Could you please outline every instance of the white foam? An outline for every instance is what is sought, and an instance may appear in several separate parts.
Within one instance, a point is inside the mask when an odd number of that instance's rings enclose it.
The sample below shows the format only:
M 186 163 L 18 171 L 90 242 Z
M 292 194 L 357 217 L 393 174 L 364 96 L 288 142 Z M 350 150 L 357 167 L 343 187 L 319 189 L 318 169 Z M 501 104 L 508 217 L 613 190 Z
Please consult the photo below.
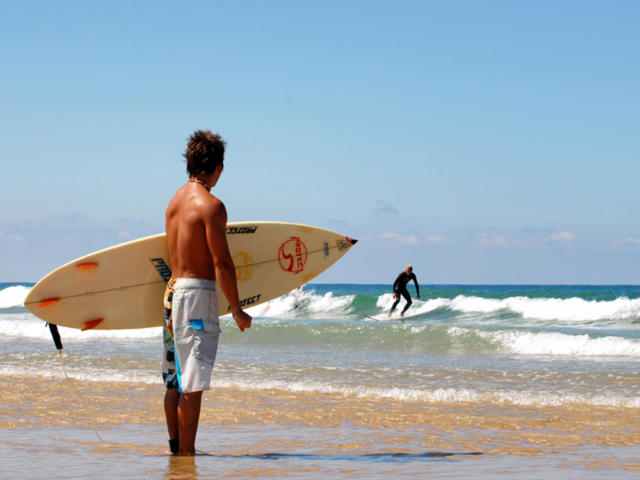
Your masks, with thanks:
M 18 314 L 3 314 L 0 318 L 0 335 L 10 337 L 23 337 L 50 340 L 51 336 L 50 332 L 45 323 L 28 313 L 20 313 Z M 158 327 L 142 329 L 126 330 L 95 330 L 85 331 L 59 326 L 59 332 L 63 341 L 72 340 L 113 339 L 150 339 L 162 337 L 162 328 Z
M 503 405 L 538 406 L 561 406 L 566 405 L 607 406 L 640 408 L 640 397 L 636 396 L 564 393 L 548 391 L 515 390 L 483 391 L 461 388 L 445 388 L 429 389 L 343 385 L 317 381 L 247 380 L 224 378 L 224 374 L 218 373 L 211 382 L 211 388 L 229 388 L 247 391 L 261 392 L 275 390 L 298 394 L 327 394 L 375 400 L 389 400 L 414 403 L 429 404 L 483 403 Z M 66 367 L 66 373 L 70 378 L 87 382 L 147 384 L 160 384 L 160 374 L 141 371 L 115 371 L 108 369 Z M 3 377 L 26 376 L 48 378 L 64 378 L 62 367 L 46 368 L 34 365 L 6 365 L 0 365 L 0 373 Z
M 22 306 L 27 295 L 31 289 L 31 287 L 21 286 L 13 286 L 0 290 L 0 308 L 9 308 L 18 306 Z
M 352 305 L 356 295 L 335 296 L 331 291 L 322 295 L 299 288 L 290 293 L 270 301 L 265 304 L 250 308 L 246 311 L 253 316 L 268 318 L 287 317 L 295 316 L 301 314 L 316 316 L 327 316 L 338 317 L 350 313 L 353 309 Z
M 498 332 L 493 334 L 496 339 L 512 352 L 520 354 L 535 355 L 557 355 L 581 357 L 608 356 L 634 357 L 640 359 L 640 341 L 611 336 L 594 338 L 586 334 L 580 335 L 570 335 L 554 332 L 537 333 L 527 332 Z M 484 332 L 485 336 L 489 332 Z
M 473 329 L 454 327 L 448 327 L 448 333 L 452 336 L 462 336 L 472 334 L 496 344 L 503 351 L 523 355 L 551 355 L 581 357 L 627 357 L 640 359 L 640 340 L 610 336 L 602 337 L 593 337 L 587 334 L 579 335 L 572 335 L 556 332 L 499 331 L 485 331 Z
M 568 322 L 580 322 L 602 320 L 618 320 L 634 318 L 640 318 L 640 299 L 630 299 L 623 296 L 610 301 L 586 300 L 577 297 L 565 299 L 551 298 L 532 298 L 519 296 L 502 299 L 490 299 L 473 296 L 469 297 L 460 295 L 451 300 L 450 309 L 467 313 L 492 313 L 504 310 L 516 313 L 527 319 L 550 320 L 556 320 Z
M 3 377 L 14 376 L 24 376 L 48 378 L 66 378 L 65 374 L 71 379 L 87 382 L 112 383 L 158 384 L 161 383 L 161 374 L 152 375 L 134 371 L 118 371 L 102 369 L 88 368 L 78 368 L 66 366 L 63 371 L 62 365 L 57 365 L 52 368 L 42 368 L 42 366 L 28 365 L 13 366 L 7 365 L 0 365 L 0 373 Z
M 417 299 L 412 299 L 412 305 L 407 311 L 407 315 L 417 315 L 426 314 L 444 307 L 449 307 L 451 303 L 450 299 L 440 298 L 435 299 L 431 299 L 424 301 Z M 387 293 L 378 297 L 376 304 L 382 311 L 388 313 L 394 302 L 393 294 Z M 397 308 L 402 309 L 405 302 L 402 298 Z
M 595 395 L 565 394 L 553 392 L 509 391 L 482 392 L 470 389 L 459 389 L 451 388 L 443 389 L 425 390 L 405 388 L 385 387 L 379 388 L 375 387 L 334 385 L 321 382 L 298 381 L 288 382 L 275 380 L 271 381 L 253 381 L 249 382 L 217 378 L 212 383 L 212 387 L 259 391 L 266 390 L 282 390 L 294 393 L 323 394 L 335 394 L 375 400 L 387 399 L 405 402 L 427 403 L 479 403 L 506 404 L 528 406 L 558 406 L 570 404 L 585 405 L 619 406 L 636 408 L 640 408 L 640 397 L 631 397 L 604 395 Z
M 497 299 L 459 295 L 452 299 L 438 298 L 425 301 L 414 299 L 413 304 L 409 310 L 410 313 L 427 313 L 442 308 L 448 308 L 453 311 L 472 314 L 491 314 L 501 312 L 510 312 L 518 315 L 526 319 L 548 321 L 553 320 L 572 323 L 602 321 L 616 321 L 640 318 L 640 299 L 630 299 L 626 297 L 620 297 L 610 301 L 586 300 L 577 297 L 564 299 L 554 298 L 532 298 L 520 296 Z M 394 300 L 392 294 L 387 293 L 378 297 L 376 305 L 384 311 L 388 311 Z

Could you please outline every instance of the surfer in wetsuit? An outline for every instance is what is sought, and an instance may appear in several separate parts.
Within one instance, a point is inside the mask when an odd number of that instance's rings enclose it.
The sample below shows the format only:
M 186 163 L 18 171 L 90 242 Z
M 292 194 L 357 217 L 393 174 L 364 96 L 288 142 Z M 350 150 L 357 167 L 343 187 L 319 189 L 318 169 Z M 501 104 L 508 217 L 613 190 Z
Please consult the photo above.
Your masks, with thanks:
M 412 279 L 415 283 L 417 294 L 417 298 L 420 299 L 419 286 L 416 276 L 413 272 L 413 267 L 409 264 L 405 270 L 398 275 L 393 285 L 393 296 L 395 300 L 392 306 L 388 317 L 392 317 L 391 316 L 403 296 L 407 302 L 399 316 L 404 317 L 404 314 L 411 305 L 412 301 L 411 296 L 407 289 L 407 285 Z

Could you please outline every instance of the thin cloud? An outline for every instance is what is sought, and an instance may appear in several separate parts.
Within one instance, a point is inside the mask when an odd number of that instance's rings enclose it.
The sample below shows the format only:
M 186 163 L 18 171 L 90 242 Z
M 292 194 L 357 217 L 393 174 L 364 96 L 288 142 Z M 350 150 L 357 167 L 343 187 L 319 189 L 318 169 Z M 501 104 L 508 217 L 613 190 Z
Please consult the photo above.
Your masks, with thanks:
M 439 244 L 450 243 L 449 239 L 443 236 L 437 235 L 430 235 L 426 237 L 426 242 L 432 244 Z
M 381 238 L 388 240 L 393 240 L 399 243 L 404 244 L 414 245 L 419 243 L 418 237 L 412 234 L 406 235 L 401 235 L 397 233 L 393 232 L 386 232 L 381 235 Z
M 508 241 L 506 237 L 493 233 L 481 233 L 475 236 L 475 243 L 477 246 L 484 247 L 502 246 L 506 245 Z
M 376 202 L 375 213 L 379 214 L 388 215 L 394 215 L 398 213 L 398 211 L 394 205 L 386 201 L 381 199 L 377 199 Z
M 578 240 L 578 237 L 571 233 L 564 231 L 566 232 L 562 232 L 554 233 L 548 236 L 548 239 L 552 241 L 566 243 L 570 243 L 574 242 Z
M 627 238 L 620 239 L 621 243 L 627 243 L 636 245 L 640 246 L 640 238 L 630 237 L 625 237 Z
M 640 238 L 630 236 L 630 237 L 619 238 L 615 238 L 610 241 L 610 245 L 613 247 L 622 247 L 628 245 L 640 247 Z

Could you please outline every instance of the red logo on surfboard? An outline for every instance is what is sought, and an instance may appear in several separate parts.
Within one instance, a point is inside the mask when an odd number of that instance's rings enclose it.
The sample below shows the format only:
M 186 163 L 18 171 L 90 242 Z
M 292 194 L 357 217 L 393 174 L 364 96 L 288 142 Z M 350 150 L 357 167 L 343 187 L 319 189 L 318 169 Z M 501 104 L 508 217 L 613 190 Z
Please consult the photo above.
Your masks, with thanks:
M 299 237 L 291 237 L 279 247 L 279 261 L 281 268 L 285 271 L 297 274 L 303 271 L 303 270 L 308 258 L 308 252 L 306 247 Z

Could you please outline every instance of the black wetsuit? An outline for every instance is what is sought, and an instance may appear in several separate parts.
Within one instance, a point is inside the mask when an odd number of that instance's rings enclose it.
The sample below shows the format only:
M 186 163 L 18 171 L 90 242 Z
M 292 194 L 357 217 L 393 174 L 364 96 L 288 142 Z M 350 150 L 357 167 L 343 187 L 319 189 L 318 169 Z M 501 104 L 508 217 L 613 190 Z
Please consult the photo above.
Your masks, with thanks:
M 401 313 L 404 314 L 413 302 L 407 289 L 407 285 L 412 279 L 415 284 L 418 297 L 419 297 L 419 287 L 415 273 L 408 274 L 404 271 L 398 275 L 393 285 L 393 290 L 396 295 L 396 299 L 391 308 L 390 314 L 392 314 L 400 301 L 401 297 L 404 297 L 407 302 Z

